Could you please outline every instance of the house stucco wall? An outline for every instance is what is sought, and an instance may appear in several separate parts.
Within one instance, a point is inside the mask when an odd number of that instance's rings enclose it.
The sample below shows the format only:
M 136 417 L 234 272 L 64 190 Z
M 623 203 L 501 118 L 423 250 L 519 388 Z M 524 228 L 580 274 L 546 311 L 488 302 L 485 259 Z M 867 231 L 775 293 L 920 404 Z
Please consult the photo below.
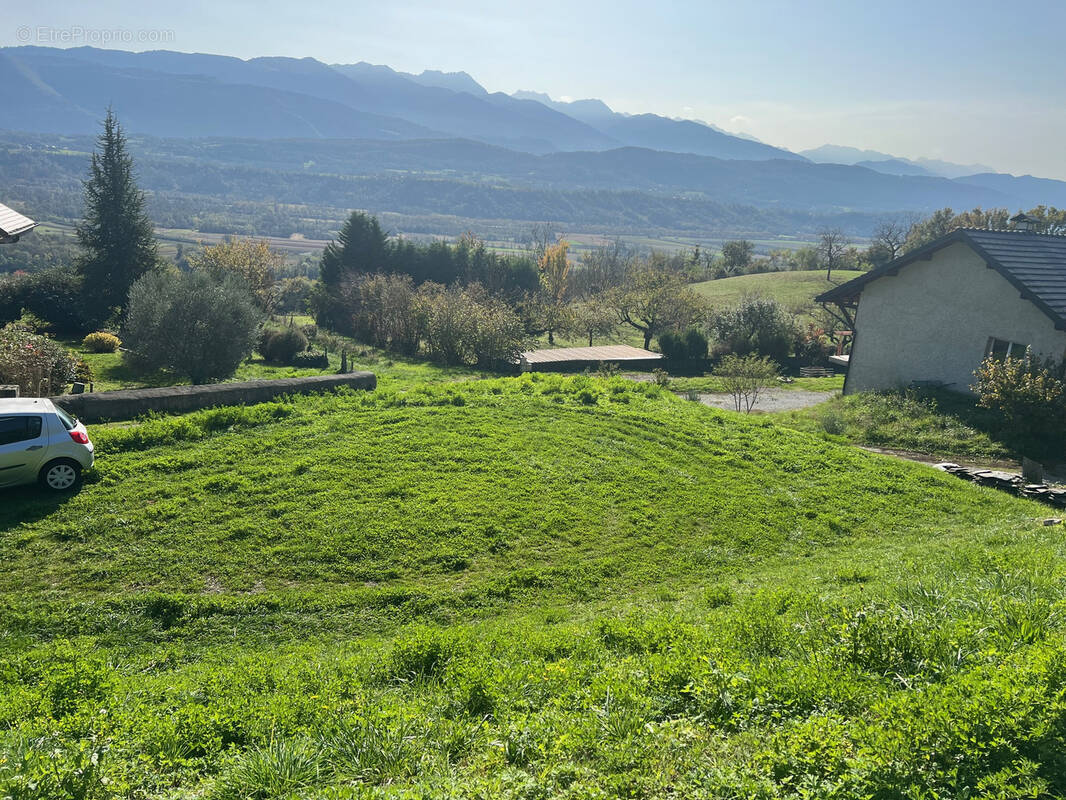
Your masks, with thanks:
M 974 373 L 983 358 L 989 337 L 1031 345 L 1035 353 L 1061 359 L 1066 353 L 1066 332 L 1057 330 L 1049 317 L 1021 295 L 999 272 L 987 267 L 983 259 L 965 243 L 957 242 L 934 253 L 929 261 L 917 261 L 902 267 L 897 275 L 880 277 L 863 288 L 855 318 L 856 332 L 845 389 L 847 393 L 903 387 L 915 381 L 940 381 L 957 391 L 969 392 Z

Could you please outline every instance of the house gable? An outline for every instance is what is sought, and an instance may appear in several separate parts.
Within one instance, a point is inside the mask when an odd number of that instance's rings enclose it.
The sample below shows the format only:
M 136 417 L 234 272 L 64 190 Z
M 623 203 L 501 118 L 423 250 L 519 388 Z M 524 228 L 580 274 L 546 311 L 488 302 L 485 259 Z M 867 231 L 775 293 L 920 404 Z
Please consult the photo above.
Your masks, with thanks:
M 894 276 L 909 265 L 931 260 L 937 252 L 958 242 L 965 243 L 981 256 L 989 267 L 996 270 L 1019 291 L 1022 297 L 1032 303 L 1053 321 L 1057 329 L 1066 331 L 1066 236 L 1039 234 L 1019 231 L 960 228 L 922 247 L 818 296 L 816 301 L 841 307 L 854 306 L 868 285 L 886 276 Z
M 855 321 L 856 332 L 845 391 L 849 392 L 896 388 L 923 381 L 942 383 L 955 391 L 968 391 L 991 338 L 1031 345 L 1036 353 L 1062 359 L 1066 350 L 1066 333 L 1056 327 L 1057 320 L 1017 288 L 1016 281 L 995 265 L 964 236 L 938 240 L 937 246 L 914 258 L 893 262 L 897 268 L 863 280 Z M 845 290 L 846 284 L 826 295 Z

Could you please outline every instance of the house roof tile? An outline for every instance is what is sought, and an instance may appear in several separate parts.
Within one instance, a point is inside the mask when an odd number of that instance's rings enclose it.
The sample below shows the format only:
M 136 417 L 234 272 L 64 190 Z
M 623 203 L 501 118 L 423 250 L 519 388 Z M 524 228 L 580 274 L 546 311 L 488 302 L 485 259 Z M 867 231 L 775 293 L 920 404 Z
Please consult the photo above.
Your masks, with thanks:
M 930 257 L 936 251 L 956 242 L 966 243 L 982 257 L 988 265 L 998 271 L 1027 298 L 1053 320 L 1058 328 L 1066 330 L 1066 236 L 1007 230 L 992 230 L 960 228 L 935 241 L 818 296 L 817 302 L 839 302 L 856 298 L 867 284 L 884 276 L 895 274 L 903 267 L 917 260 Z

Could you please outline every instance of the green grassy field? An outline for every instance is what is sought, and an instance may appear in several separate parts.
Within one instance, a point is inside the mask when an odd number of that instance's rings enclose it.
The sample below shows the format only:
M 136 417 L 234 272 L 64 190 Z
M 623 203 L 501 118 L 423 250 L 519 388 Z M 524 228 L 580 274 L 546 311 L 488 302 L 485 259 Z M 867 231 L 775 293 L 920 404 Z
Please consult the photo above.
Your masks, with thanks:
M 445 367 L 421 360 L 408 358 L 349 341 L 349 370 L 370 370 L 376 374 L 380 386 L 384 388 L 419 385 L 484 377 L 485 373 L 466 367 Z M 59 340 L 89 364 L 93 371 L 95 391 L 106 391 L 168 386 L 187 383 L 186 379 L 164 371 L 148 375 L 131 369 L 124 363 L 121 353 L 92 353 L 83 348 L 80 340 Z M 336 352 L 330 352 L 328 368 L 299 368 L 268 363 L 257 354 L 240 365 L 230 381 L 240 381 L 300 377 L 339 372 L 342 356 Z
M 979 407 L 975 398 L 943 390 L 909 390 L 905 392 L 867 393 L 837 397 L 817 406 L 781 415 L 779 423 L 798 429 L 828 433 L 854 444 L 922 453 L 941 459 L 1000 460 L 1019 460 L 1024 455 L 1040 460 L 1049 466 L 1064 465 L 1064 441 L 1047 436 L 1031 437 L 993 411 Z
M 694 284 L 693 288 L 705 297 L 716 307 L 726 307 L 737 304 L 745 294 L 758 294 L 775 299 L 789 307 L 795 307 L 811 305 L 815 296 L 862 274 L 858 271 L 844 270 L 835 271 L 831 282 L 826 280 L 824 270 L 812 271 L 795 271 L 746 275 Z
M 24 798 L 372 798 L 1051 797 L 1065 793 L 1066 678 L 1064 538 L 1039 523 L 1044 508 L 915 465 L 868 454 L 818 436 L 688 403 L 649 383 L 537 375 L 518 378 L 312 397 L 94 430 L 100 466 L 79 495 L 65 500 L 9 491 L 0 506 L 0 796 Z
M 835 375 L 831 377 L 794 378 L 791 382 L 774 381 L 766 388 L 789 391 L 836 392 L 843 391 L 844 375 Z M 679 392 L 695 391 L 702 393 L 720 393 L 728 391 L 721 379 L 712 375 L 705 375 L 696 377 L 674 377 L 670 379 L 669 387 L 672 391 Z

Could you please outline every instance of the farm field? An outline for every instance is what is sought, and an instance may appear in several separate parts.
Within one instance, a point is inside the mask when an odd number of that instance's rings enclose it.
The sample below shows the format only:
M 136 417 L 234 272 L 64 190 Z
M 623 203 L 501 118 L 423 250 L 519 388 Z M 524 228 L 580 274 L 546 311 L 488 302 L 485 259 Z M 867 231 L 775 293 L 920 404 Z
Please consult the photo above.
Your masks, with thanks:
M 1063 536 L 1040 523 L 1044 507 L 806 433 L 688 403 L 657 386 L 613 378 L 533 376 L 321 396 L 93 430 L 100 464 L 80 494 L 65 501 L 10 491 L 0 504 L 0 795 L 24 798 L 662 797 L 1053 796 L 1066 792 L 1061 755 L 1066 734 Z
M 807 306 L 813 303 L 813 297 L 863 273 L 852 270 L 834 270 L 832 282 L 826 280 L 824 270 L 813 271 L 794 271 L 745 275 L 693 284 L 693 288 L 705 297 L 716 307 L 736 305 L 745 294 L 758 294 L 775 299 L 789 307 Z

